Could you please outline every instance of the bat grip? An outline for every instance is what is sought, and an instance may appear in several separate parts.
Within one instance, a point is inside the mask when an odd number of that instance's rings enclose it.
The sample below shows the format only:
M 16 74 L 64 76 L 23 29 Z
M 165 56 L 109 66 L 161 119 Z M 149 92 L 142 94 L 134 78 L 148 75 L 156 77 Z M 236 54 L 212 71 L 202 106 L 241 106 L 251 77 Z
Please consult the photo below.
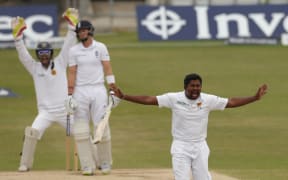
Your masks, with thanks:
M 71 134 L 71 127 L 70 120 L 70 116 L 71 115 L 67 114 L 66 127 L 66 136 L 70 136 Z

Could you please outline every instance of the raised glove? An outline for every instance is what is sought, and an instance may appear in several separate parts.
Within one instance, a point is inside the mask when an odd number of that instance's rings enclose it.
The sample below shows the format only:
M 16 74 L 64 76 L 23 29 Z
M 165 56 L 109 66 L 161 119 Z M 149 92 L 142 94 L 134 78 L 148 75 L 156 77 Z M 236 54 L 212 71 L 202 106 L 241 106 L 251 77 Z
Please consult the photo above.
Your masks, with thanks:
M 65 107 L 68 114 L 73 114 L 75 111 L 78 105 L 75 99 L 70 95 L 69 95 L 67 100 L 65 100 Z
M 115 94 L 114 91 L 110 90 L 110 93 L 109 91 L 111 98 L 112 104 L 112 108 L 114 108 L 118 106 L 121 100 L 121 99 L 114 95 Z
M 73 8 L 69 8 L 62 14 L 64 15 L 62 15 L 64 19 L 68 22 L 69 26 L 69 28 L 75 29 L 75 27 L 78 22 L 79 14 L 77 9 Z
M 13 17 L 11 21 L 11 24 L 12 34 L 15 40 L 19 40 L 22 39 L 23 35 L 23 32 L 27 27 L 25 23 L 24 18 L 22 17 L 16 16 L 18 17 Z

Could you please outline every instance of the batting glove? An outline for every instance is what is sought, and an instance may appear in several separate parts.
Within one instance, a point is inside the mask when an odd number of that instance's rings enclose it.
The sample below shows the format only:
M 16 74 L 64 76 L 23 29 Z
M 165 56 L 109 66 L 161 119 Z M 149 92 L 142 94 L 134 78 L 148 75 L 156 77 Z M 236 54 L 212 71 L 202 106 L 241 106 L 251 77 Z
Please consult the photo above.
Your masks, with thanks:
M 65 107 L 68 114 L 73 114 L 75 111 L 78 105 L 75 99 L 70 95 L 69 95 L 67 100 L 65 100 Z
M 76 24 L 78 23 L 79 14 L 77 9 L 73 8 L 69 8 L 62 14 L 64 15 L 62 15 L 64 19 L 68 22 L 70 30 L 71 29 L 75 29 Z
M 25 23 L 24 18 L 22 17 L 16 16 L 18 17 L 13 17 L 11 21 L 11 24 L 12 34 L 15 40 L 19 40 L 22 39 L 23 35 L 23 32 L 27 27 Z
M 114 95 L 116 93 L 114 91 L 110 90 L 110 92 L 109 92 L 111 97 L 112 103 L 112 108 L 114 108 L 118 106 L 121 100 L 121 99 Z

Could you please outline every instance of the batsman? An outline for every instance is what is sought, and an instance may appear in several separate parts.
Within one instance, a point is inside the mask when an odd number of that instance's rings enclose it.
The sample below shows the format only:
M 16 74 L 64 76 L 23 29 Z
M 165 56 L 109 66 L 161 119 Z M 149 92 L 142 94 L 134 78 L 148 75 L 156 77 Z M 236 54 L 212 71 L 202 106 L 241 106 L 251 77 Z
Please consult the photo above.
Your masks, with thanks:
M 113 73 L 109 54 L 106 46 L 104 43 L 94 40 L 94 27 L 89 21 L 81 20 L 76 24 L 76 33 L 79 43 L 74 46 L 70 49 L 69 56 L 68 88 L 69 97 L 77 102 L 78 106 L 74 114 L 74 123 L 73 128 L 74 132 L 74 136 L 78 151 L 82 172 L 83 175 L 93 175 L 97 167 L 101 170 L 103 174 L 110 174 L 112 164 L 111 143 L 111 135 L 109 125 L 105 114 L 109 115 L 110 111 L 107 104 L 108 100 L 107 91 L 105 85 L 105 79 L 110 89 L 116 88 L 115 77 Z M 90 128 L 90 120 L 92 121 L 95 134 L 98 132 L 103 130 L 103 135 L 100 143 L 91 147 Z M 99 135 L 95 135 L 96 138 Z
M 36 94 L 38 113 L 31 126 L 27 126 L 25 130 L 25 137 L 22 150 L 20 164 L 18 171 L 23 172 L 29 171 L 33 165 L 34 154 L 36 147 L 37 141 L 40 140 L 45 131 L 51 124 L 55 122 L 66 128 L 66 118 L 67 112 L 65 108 L 65 102 L 68 98 L 66 69 L 68 65 L 68 52 L 71 46 L 75 45 L 77 41 L 75 37 L 75 26 L 78 21 L 78 10 L 73 8 L 69 8 L 63 13 L 63 17 L 68 23 L 68 31 L 64 43 L 60 52 L 54 59 L 53 57 L 54 51 L 48 42 L 41 42 L 37 45 L 36 54 L 37 60 L 34 59 L 29 53 L 23 41 L 23 31 L 27 28 L 23 17 L 13 17 L 11 23 L 12 32 L 15 42 L 15 46 L 18 53 L 19 59 L 31 76 L 34 82 L 34 86 Z

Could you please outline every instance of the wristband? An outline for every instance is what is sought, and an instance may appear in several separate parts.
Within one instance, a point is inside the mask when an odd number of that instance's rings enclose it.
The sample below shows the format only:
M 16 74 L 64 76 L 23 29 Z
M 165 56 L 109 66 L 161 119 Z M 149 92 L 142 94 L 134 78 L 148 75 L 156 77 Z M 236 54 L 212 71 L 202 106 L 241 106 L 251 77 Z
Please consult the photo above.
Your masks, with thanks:
M 106 78 L 107 83 L 110 84 L 115 84 L 115 76 L 113 75 L 107 75 Z

